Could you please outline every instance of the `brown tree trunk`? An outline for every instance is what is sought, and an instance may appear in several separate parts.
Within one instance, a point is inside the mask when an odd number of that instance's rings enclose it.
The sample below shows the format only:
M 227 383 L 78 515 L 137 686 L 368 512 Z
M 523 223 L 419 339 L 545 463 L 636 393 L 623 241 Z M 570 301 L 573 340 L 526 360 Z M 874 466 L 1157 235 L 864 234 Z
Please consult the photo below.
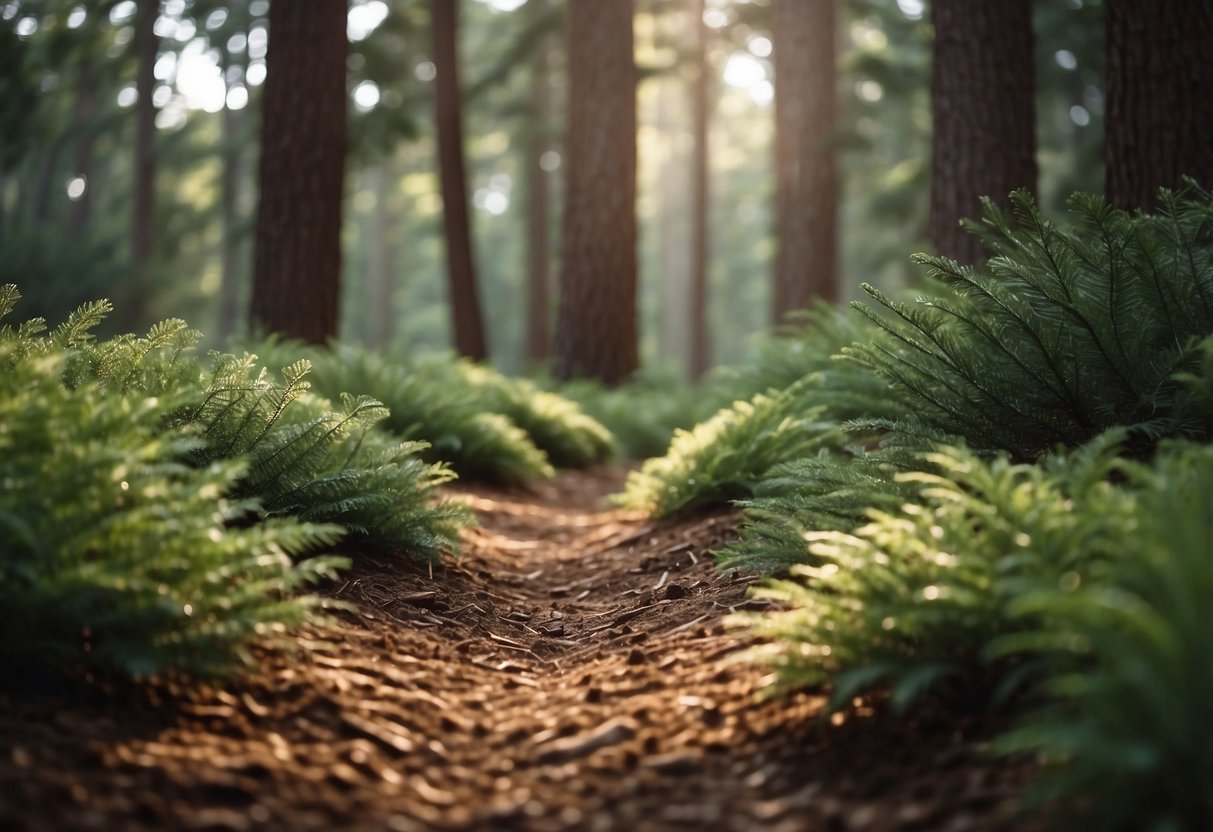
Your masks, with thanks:
M 1206 0 L 1156 0 L 1148 4 L 1127 0 L 1105 0 L 1107 62 L 1105 171 L 1107 197 L 1111 203 L 1122 208 L 1151 207 L 1160 187 L 1175 188 L 1182 185 L 1182 176 L 1190 176 L 1206 187 L 1213 187 L 1213 6 Z
M 443 221 L 447 250 L 449 297 L 451 307 L 455 349 L 460 354 L 475 360 L 484 360 L 488 357 L 483 320 L 478 296 L 465 179 L 457 42 L 458 28 L 458 0 L 431 0 L 433 59 L 436 70 L 435 89 L 437 140 L 443 208 Z
M 527 163 L 527 237 L 527 323 L 526 356 L 528 362 L 538 365 L 550 358 L 550 191 L 549 174 L 542 168 L 542 158 L 549 146 L 548 130 L 550 119 L 550 72 L 549 49 L 546 40 L 536 47 L 532 63 L 530 132 L 526 154 Z M 529 0 L 533 16 L 537 18 L 545 11 L 540 0 Z
M 160 11 L 160 0 L 139 0 L 135 26 L 138 58 L 136 81 L 137 96 L 134 153 L 134 188 L 131 233 L 131 251 L 132 267 L 121 302 L 117 305 L 115 318 L 121 329 L 133 329 L 143 322 L 154 243 L 156 168 L 155 125 L 157 110 L 153 98 L 155 84 L 154 69 L 159 49 L 159 39 L 153 30 Z
M 568 7 L 568 124 L 566 154 L 566 201 L 563 226 L 559 308 L 556 327 L 554 375 L 561 379 L 582 376 L 617 385 L 638 368 L 636 313 L 637 255 L 636 250 L 636 70 L 633 55 L 633 0 L 570 0 Z
M 270 38 L 263 98 L 262 147 L 251 316 L 253 328 L 321 344 L 337 334 L 341 257 L 340 241 L 344 172 L 347 143 L 346 38 L 347 0 L 275 0 L 270 4 L 269 23 Z
M 392 193 L 396 184 L 395 167 L 389 157 L 370 170 L 367 184 L 375 194 L 375 206 L 371 221 L 367 286 L 368 317 L 366 339 L 369 346 L 382 352 L 390 346 L 393 330 L 395 302 L 395 257 L 398 244 L 397 226 L 391 204 Z
M 775 77 L 777 207 L 777 242 L 773 294 L 773 321 L 779 323 L 789 311 L 806 308 L 817 298 L 835 302 L 839 295 L 837 272 L 837 209 L 839 185 L 836 155 L 832 144 L 837 129 L 836 0 L 774 0 L 772 12 Z
M 239 113 L 226 106 L 222 112 L 222 119 L 225 147 L 221 177 L 221 206 L 222 240 L 219 307 L 216 334 L 221 342 L 226 341 L 236 330 L 239 317 L 240 293 L 238 222 L 239 191 L 241 180 L 242 144 L 238 139 L 242 119 Z
M 704 22 L 705 0 L 688 0 L 696 32 L 694 59 L 696 66 L 696 75 L 692 89 L 692 127 L 694 143 L 692 161 L 692 195 L 690 281 L 690 375 L 693 380 L 701 380 L 711 363 L 707 291 L 708 261 L 708 230 L 709 208 L 708 201 L 709 113 L 707 45 L 708 28 Z
M 1004 205 L 1011 190 L 1036 187 L 1034 57 L 1031 0 L 931 0 L 931 15 L 935 33 L 931 92 L 933 125 L 930 224 L 932 241 L 938 253 L 969 264 L 982 258 L 981 243 L 959 226 L 960 219 L 980 217 L 980 197 L 987 196 Z
M 96 127 L 93 123 L 96 98 L 96 63 L 91 54 L 84 54 L 80 63 L 74 115 L 73 120 L 78 131 L 74 145 L 73 172 L 84 180 L 85 188 L 80 197 L 70 207 L 68 220 L 67 235 L 69 239 L 77 239 L 82 236 L 87 226 L 91 213 L 93 184 L 92 180 L 93 154 L 96 132 Z

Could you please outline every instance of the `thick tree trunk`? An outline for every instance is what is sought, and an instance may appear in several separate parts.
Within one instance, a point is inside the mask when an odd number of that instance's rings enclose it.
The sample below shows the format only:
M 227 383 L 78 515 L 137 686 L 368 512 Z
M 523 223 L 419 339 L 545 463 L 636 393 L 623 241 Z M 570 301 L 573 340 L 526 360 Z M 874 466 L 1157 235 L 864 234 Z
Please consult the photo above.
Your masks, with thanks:
M 1175 188 L 1182 185 L 1182 176 L 1191 176 L 1206 187 L 1213 187 L 1213 6 L 1206 0 L 1159 0 L 1146 4 L 1129 0 L 1105 0 L 1107 62 L 1105 171 L 1107 197 L 1112 204 L 1126 208 L 1151 207 L 1160 187 Z
M 708 172 L 709 148 L 709 111 L 707 45 L 708 29 L 703 20 L 706 0 L 690 0 L 689 4 L 696 32 L 694 59 L 696 66 L 696 74 L 691 91 L 692 105 L 692 127 L 694 144 L 692 159 L 692 195 L 689 319 L 690 327 L 690 375 L 693 380 L 699 381 L 711 365 L 710 334 L 707 286 L 708 270 L 708 223 L 709 219 Z
M 74 143 L 73 174 L 83 178 L 85 186 L 83 193 L 70 207 L 68 220 L 67 235 L 69 239 L 78 239 L 84 234 L 91 214 L 93 185 L 92 176 L 96 127 L 93 123 L 96 100 L 96 64 L 92 55 L 86 54 L 80 63 L 73 121 L 78 131 Z
M 773 28 L 775 81 L 777 204 L 777 236 L 772 315 L 778 324 L 788 312 L 810 306 L 816 298 L 837 301 L 839 294 L 837 271 L 837 209 L 839 185 L 836 155 L 833 146 L 838 121 L 836 51 L 836 0 L 773 0 Z
M 275 0 L 270 4 L 269 23 L 270 38 L 263 98 L 262 148 L 251 317 L 254 330 L 274 332 L 313 343 L 323 343 L 337 334 L 341 257 L 340 239 L 345 159 L 347 146 L 346 35 L 347 0 Z
M 474 360 L 484 360 L 488 355 L 483 321 L 477 289 L 465 178 L 457 44 L 458 26 L 458 0 L 431 0 L 433 57 L 436 70 L 435 89 L 437 139 L 443 207 L 443 220 L 447 249 L 449 297 L 451 307 L 455 348 L 457 352 Z
M 527 318 L 526 359 L 530 364 L 540 365 L 550 358 L 550 318 L 551 314 L 550 283 L 550 191 L 549 173 L 542 168 L 542 159 L 549 146 L 550 100 L 550 71 L 549 48 L 546 39 L 536 49 L 532 60 L 530 132 L 526 152 L 527 178 Z M 537 18 L 545 10 L 540 0 L 531 0 L 527 7 L 535 7 L 531 14 Z
M 556 330 L 554 374 L 561 379 L 582 376 L 617 385 L 638 368 L 636 313 L 637 256 L 636 251 L 636 72 L 633 54 L 633 0 L 570 0 L 568 7 L 568 126 L 566 156 L 566 200 L 562 238 L 561 292 Z
M 980 242 L 960 227 L 960 219 L 980 217 L 980 197 L 987 196 L 1004 205 L 1010 192 L 1018 188 L 1036 189 L 1034 59 L 1031 0 L 931 0 L 931 14 L 935 32 L 931 91 L 933 124 L 930 235 L 938 253 L 969 264 L 983 257 Z

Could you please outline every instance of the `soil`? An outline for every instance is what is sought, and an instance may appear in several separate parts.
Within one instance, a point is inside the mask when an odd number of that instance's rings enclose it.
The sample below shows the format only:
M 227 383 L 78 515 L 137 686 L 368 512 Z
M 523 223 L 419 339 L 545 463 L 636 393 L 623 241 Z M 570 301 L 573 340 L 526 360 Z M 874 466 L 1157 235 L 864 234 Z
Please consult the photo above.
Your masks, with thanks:
M 488 830 L 1024 830 L 1041 825 L 1014 810 L 1032 772 L 1026 763 L 993 763 L 982 751 L 999 724 L 930 705 L 908 720 L 867 701 L 827 720 L 821 695 L 808 692 L 777 699 L 761 696 L 766 670 L 743 659 L 754 640 L 724 623 L 730 612 L 763 606 L 747 597 L 748 577 L 716 573 L 709 553 L 733 536 L 738 516 L 728 511 L 658 522 L 610 508 L 604 497 L 622 484 L 623 471 L 576 472 L 528 490 L 459 489 L 455 496 L 470 501 L 482 524 L 466 533 L 461 556 L 434 566 L 366 558 L 328 593 L 355 606 L 329 626 L 305 628 L 296 655 L 262 651 L 257 670 L 221 687 L 167 681 L 118 694 L 34 697 L 0 693 L 0 829 L 27 830 Z

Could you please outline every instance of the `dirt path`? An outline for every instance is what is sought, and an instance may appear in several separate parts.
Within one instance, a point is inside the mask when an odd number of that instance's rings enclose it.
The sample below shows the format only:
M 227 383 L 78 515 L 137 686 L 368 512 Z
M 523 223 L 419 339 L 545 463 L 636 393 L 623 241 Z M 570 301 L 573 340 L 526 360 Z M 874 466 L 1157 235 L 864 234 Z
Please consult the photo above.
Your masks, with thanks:
M 1008 812 L 1026 777 L 1022 767 L 990 767 L 978 754 L 992 727 L 950 712 L 898 721 L 862 704 L 838 724 L 818 720 L 820 699 L 806 694 L 771 702 L 756 699 L 764 671 L 734 659 L 748 644 L 725 630 L 721 618 L 748 605 L 745 579 L 715 574 L 708 552 L 732 536 L 736 515 L 725 513 L 660 523 L 609 509 L 603 497 L 622 483 L 619 471 L 569 474 L 530 493 L 465 490 L 483 525 L 467 534 L 462 558 L 435 569 L 365 561 L 331 594 L 359 606 L 331 628 L 304 632 L 305 657 L 267 656 L 261 672 L 219 690 L 175 684 L 82 702 L 0 695 L 0 829 L 415 830 L 437 829 L 700 830 L 977 830 L 1030 828 Z

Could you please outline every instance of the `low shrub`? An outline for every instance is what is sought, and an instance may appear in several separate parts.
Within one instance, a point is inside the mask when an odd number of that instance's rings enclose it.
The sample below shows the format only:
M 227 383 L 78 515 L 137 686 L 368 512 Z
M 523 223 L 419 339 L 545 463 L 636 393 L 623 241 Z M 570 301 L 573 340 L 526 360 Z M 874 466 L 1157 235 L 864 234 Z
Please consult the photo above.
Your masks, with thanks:
M 841 433 L 836 422 L 822 420 L 825 407 L 807 408 L 804 399 L 817 377 L 806 378 L 784 391 L 756 395 L 750 401 L 739 401 L 689 430 L 677 430 L 665 456 L 651 459 L 630 475 L 618 502 L 626 507 L 646 511 L 659 518 L 696 503 L 725 501 L 747 496 L 772 467 L 784 460 L 809 455 L 821 448 L 841 444 Z
M 1017 619 L 1039 625 L 999 644 L 1000 653 L 1038 657 L 1041 704 L 995 746 L 1002 753 L 1036 752 L 1049 764 L 1033 796 L 1038 800 L 1065 799 L 1064 804 L 1079 810 L 1073 827 L 1096 830 L 1196 830 L 1213 828 L 1213 724 L 1208 715 L 1213 696 L 1213 507 L 1213 447 L 1180 445 L 1165 449 L 1154 469 L 1134 465 L 1128 476 L 1136 491 L 1133 535 L 1120 540 L 1106 574 L 1098 580 L 1077 580 L 1069 576 L 1059 583 L 1043 583 L 1016 599 L 1010 609 Z
M 963 266 L 943 257 L 917 256 L 946 292 L 911 304 L 897 302 L 864 285 L 879 307 L 858 306 L 891 337 L 844 350 L 892 384 L 905 403 L 905 414 L 892 424 L 893 430 L 962 438 L 974 449 L 1007 451 L 1019 460 L 1031 460 L 1059 444 L 1073 447 L 1116 425 L 1128 429 L 1128 450 L 1143 455 L 1159 439 L 1170 435 L 1212 440 L 1206 411 L 1189 409 L 1179 377 L 1200 364 L 1201 344 L 1213 335 L 1213 196 L 1192 186 L 1185 195 L 1162 191 L 1157 214 L 1129 213 L 1109 207 L 1100 197 L 1078 194 L 1070 202 L 1079 222 L 1064 227 L 1043 219 L 1029 194 L 1017 191 L 1011 198 L 1014 222 L 987 199 L 983 225 L 969 224 L 993 254 L 984 267 Z
M 417 459 L 414 445 L 389 445 L 367 429 L 386 412 L 376 401 L 349 399 L 335 411 L 306 391 L 306 361 L 288 367 L 280 385 L 250 357 L 217 356 L 209 373 L 191 352 L 199 336 L 177 320 L 156 325 L 145 338 L 126 335 L 98 342 L 91 333 L 110 308 L 102 302 L 85 305 L 49 334 L 40 318 L 0 329 L 0 538 L 0 653 L 11 668 L 56 676 L 83 673 L 146 676 L 173 668 L 207 676 L 229 670 L 241 659 L 250 638 L 275 639 L 320 606 L 318 599 L 294 594 L 307 583 L 333 575 L 345 558 L 304 556 L 344 539 L 413 556 L 432 556 L 454 541 L 467 509 L 432 501 L 434 487 L 450 475 Z M 0 288 L 0 318 L 11 314 L 20 296 L 15 286 Z
M 894 707 L 904 707 L 925 690 L 946 680 L 984 697 L 1005 693 L 1015 678 L 1008 664 L 992 661 L 992 644 L 1009 633 L 1029 629 L 1037 623 L 1017 613 L 1015 605 L 1027 586 L 1097 574 L 1103 560 L 1133 532 L 1132 498 L 1108 481 L 1123 466 L 1116 454 L 1124 434 L 1112 431 L 1074 455 L 1051 457 L 1042 465 L 1015 464 L 1002 455 L 988 461 L 963 448 L 943 447 L 926 459 L 939 473 L 904 473 L 894 479 L 917 487 L 920 499 L 891 511 L 871 510 L 870 521 L 853 532 L 824 531 L 805 534 L 813 563 L 791 566 L 791 579 L 772 581 L 756 593 L 780 602 L 784 610 L 738 619 L 773 641 L 755 654 L 776 667 L 778 690 L 830 683 L 835 707 L 876 686 L 889 685 Z

